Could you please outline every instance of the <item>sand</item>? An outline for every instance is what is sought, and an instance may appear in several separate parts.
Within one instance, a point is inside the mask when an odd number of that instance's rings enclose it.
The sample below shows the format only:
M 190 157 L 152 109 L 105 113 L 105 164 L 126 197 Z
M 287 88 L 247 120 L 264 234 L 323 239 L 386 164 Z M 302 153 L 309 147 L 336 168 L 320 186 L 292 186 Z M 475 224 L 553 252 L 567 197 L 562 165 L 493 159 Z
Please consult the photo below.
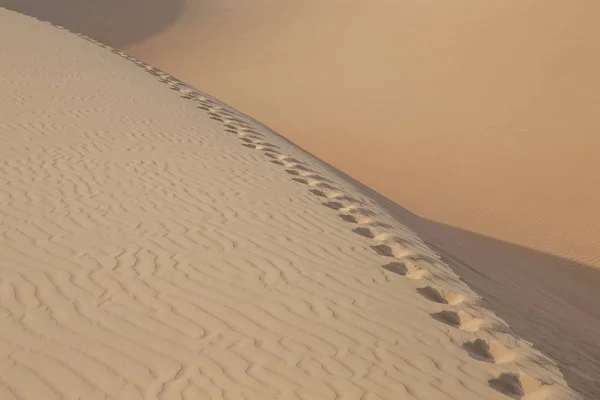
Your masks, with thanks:
M 400 221 L 409 225 L 453 267 L 514 330 L 557 360 L 569 384 L 593 399 L 600 398 L 600 303 L 596 300 L 600 287 L 600 193 L 598 181 L 600 143 L 598 113 L 600 105 L 598 2 L 592 0 L 426 1 L 420 0 L 374 1 L 190 0 L 186 1 L 122 0 L 107 7 L 105 2 L 70 0 L 0 0 L 3 6 L 69 27 L 152 63 L 257 118 L 306 149 L 405 207 L 401 208 L 374 192 L 369 192 Z
M 424 219 L 409 218 L 412 227 L 450 261 L 457 272 L 491 302 L 491 306 L 519 332 L 559 361 L 568 380 L 592 399 L 600 398 L 600 302 L 600 274 L 587 268 L 600 269 L 600 118 L 600 32 L 598 26 L 600 3 L 593 0 L 436 1 L 431 0 L 373 1 L 350 0 L 262 1 L 188 1 L 177 22 L 145 41 L 118 44 L 121 48 L 188 81 L 258 119 L 296 143 Z
M 0 399 L 336 399 L 340 398 L 373 399 L 576 399 L 554 362 L 514 334 L 419 237 L 351 181 L 253 119 L 145 63 L 47 23 L 0 9 L 0 93 Z

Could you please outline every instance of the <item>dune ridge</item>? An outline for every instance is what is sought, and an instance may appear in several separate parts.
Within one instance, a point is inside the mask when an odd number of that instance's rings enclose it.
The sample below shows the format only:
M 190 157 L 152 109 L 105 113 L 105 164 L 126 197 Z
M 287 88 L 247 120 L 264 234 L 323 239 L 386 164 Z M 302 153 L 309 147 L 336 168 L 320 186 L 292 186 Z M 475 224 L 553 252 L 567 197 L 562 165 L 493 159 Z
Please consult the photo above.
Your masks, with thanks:
M 421 239 L 327 167 L 259 123 L 156 68 L 84 36 L 78 36 L 0 8 L 0 22 L 21 40 L 0 37 L 2 79 L 0 196 L 2 349 L 1 396 L 7 399 L 80 397 L 85 398 L 341 398 L 470 398 L 575 399 L 554 363 L 526 342 L 515 337 L 505 323 L 478 304 L 478 298 Z M 473 314 L 485 321 L 480 329 L 458 330 L 431 315 L 444 309 Z M 407 280 L 385 267 L 392 258 L 409 270 L 422 269 L 430 272 Z M 477 343 L 475 355 L 463 348 L 467 342 Z M 143 75 L 133 62 L 149 73 Z

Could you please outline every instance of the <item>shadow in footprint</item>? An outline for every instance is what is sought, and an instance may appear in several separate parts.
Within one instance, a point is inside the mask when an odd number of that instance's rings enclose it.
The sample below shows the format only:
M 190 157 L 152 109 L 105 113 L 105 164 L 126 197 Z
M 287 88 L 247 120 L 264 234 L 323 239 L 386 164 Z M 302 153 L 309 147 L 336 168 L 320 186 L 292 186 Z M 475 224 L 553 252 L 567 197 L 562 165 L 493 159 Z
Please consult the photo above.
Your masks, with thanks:
M 396 262 L 392 262 L 382 266 L 382 268 L 391 272 L 398 274 L 402 276 L 405 276 L 410 272 L 404 263 Z
M 539 400 L 546 399 L 549 395 L 549 387 L 552 383 L 538 381 L 538 380 L 524 373 L 501 373 L 497 378 L 493 378 L 488 381 L 489 386 L 501 393 L 513 399 L 532 399 Z
M 322 204 L 327 207 L 335 210 L 339 210 L 346 207 L 342 202 L 336 201 L 330 201 L 322 203 Z
M 417 292 L 430 301 L 442 304 L 446 304 L 453 305 L 461 303 L 464 299 L 464 296 L 460 293 L 434 288 L 430 286 L 427 286 L 422 288 L 418 288 Z
M 413 280 L 419 280 L 429 274 L 429 271 L 419 266 L 411 260 L 407 260 L 403 262 L 391 262 L 381 267 L 389 271 L 400 275 L 406 278 Z
M 335 199 L 331 201 L 344 201 L 356 203 L 360 203 L 359 201 L 352 197 L 336 190 L 330 190 L 316 189 L 314 188 L 309 190 L 310 193 L 316 196 L 325 198 L 330 199 Z
M 253 134 L 248 135 L 246 134 L 242 135 L 244 136 L 240 135 L 240 139 L 245 142 L 248 143 L 261 143 L 262 138 Z
M 287 164 L 283 163 L 282 164 L 282 165 L 286 165 L 289 168 L 294 168 L 294 169 L 303 171 L 308 172 L 313 172 L 311 169 L 304 165 L 300 163 L 298 163 L 292 162 L 294 163 L 287 162 Z
M 483 324 L 484 320 L 480 318 L 474 318 L 469 314 L 463 311 L 453 311 L 445 310 L 438 313 L 430 314 L 432 318 L 438 321 L 443 323 L 454 327 L 467 332 L 473 332 L 478 331 L 482 324 Z
M 403 246 L 397 245 L 390 246 L 386 244 L 383 244 L 370 247 L 379 255 L 387 257 L 391 257 L 402 258 L 412 256 L 416 256 L 410 249 Z
M 366 237 L 372 239 L 376 237 L 376 232 L 375 232 L 371 229 L 367 227 L 358 227 L 352 230 L 354 232 L 364 237 Z
M 353 214 L 340 214 L 339 217 L 344 221 L 349 223 L 358 224 L 365 224 L 373 222 L 371 217 L 360 214 L 355 213 Z
M 477 360 L 492 363 L 502 363 L 514 361 L 515 355 L 513 352 L 500 343 L 493 341 L 492 342 L 479 338 L 475 340 L 463 343 L 463 348 L 471 357 Z
M 301 171 L 300 175 L 306 178 L 312 179 L 318 181 L 330 183 L 332 183 L 332 181 L 320 175 L 309 169 L 307 169 L 302 172 Z
M 314 178 L 300 177 L 295 177 L 297 178 L 292 178 L 293 181 L 311 186 L 315 187 L 315 186 L 323 189 L 334 190 L 338 190 L 337 188 L 333 186 L 326 182 L 320 181 L 315 181 L 311 180 Z
M 488 382 L 489 386 L 501 393 L 514 399 L 521 399 L 525 394 L 524 390 L 519 379 L 518 375 L 511 373 L 502 373 L 499 377 L 490 379 Z

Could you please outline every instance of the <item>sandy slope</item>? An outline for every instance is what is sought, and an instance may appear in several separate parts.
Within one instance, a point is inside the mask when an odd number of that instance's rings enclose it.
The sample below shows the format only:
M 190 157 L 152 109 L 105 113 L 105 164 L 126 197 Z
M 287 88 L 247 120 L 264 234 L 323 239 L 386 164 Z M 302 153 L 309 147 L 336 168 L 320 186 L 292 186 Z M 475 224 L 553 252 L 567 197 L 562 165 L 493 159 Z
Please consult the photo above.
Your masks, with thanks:
M 516 339 L 498 318 L 478 304 L 477 298 L 412 231 L 394 221 L 386 212 L 321 163 L 261 125 L 148 65 L 131 61 L 64 30 L 0 9 L 0 27 L 11 35 L 0 35 L 0 257 L 0 399 L 116 398 L 123 399 L 340 399 L 504 399 L 508 397 L 575 399 L 554 364 L 522 340 Z

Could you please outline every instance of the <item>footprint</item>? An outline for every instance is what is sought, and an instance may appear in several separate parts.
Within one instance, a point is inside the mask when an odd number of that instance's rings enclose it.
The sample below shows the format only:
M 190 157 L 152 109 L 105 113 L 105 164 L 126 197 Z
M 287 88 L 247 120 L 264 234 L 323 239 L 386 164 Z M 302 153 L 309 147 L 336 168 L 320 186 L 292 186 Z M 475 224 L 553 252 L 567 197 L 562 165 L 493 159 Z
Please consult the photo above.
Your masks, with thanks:
M 180 88 L 180 91 L 190 98 L 191 99 L 205 99 L 202 95 L 202 94 L 191 88 L 186 86 Z
M 306 178 L 328 182 L 332 182 L 332 181 L 326 178 L 311 170 L 302 168 L 299 172 L 299 175 Z
M 240 130 L 238 131 L 241 133 L 248 132 L 253 134 L 263 136 L 263 135 L 256 132 L 249 132 L 247 124 L 243 121 L 235 119 L 230 119 L 225 123 L 225 127 L 232 129 Z
M 357 227 L 352 231 L 362 236 L 372 239 L 376 241 L 385 241 L 389 239 L 394 237 L 394 235 L 390 233 L 384 231 L 380 229 L 377 229 L 373 227 Z M 376 226 L 380 226 L 380 224 L 376 224 Z M 365 215 L 370 215 L 369 213 Z
M 279 151 L 263 145 L 243 144 L 242 143 L 243 146 L 257 150 L 260 150 L 264 152 L 265 153 L 269 152 L 276 153 Z
M 290 175 L 297 176 L 303 176 L 307 178 L 309 177 L 315 179 L 320 177 L 319 175 L 315 173 L 310 175 L 303 175 L 300 171 L 293 169 L 287 169 L 284 171 Z M 309 174 L 308 170 L 304 173 Z
M 480 318 L 476 318 L 465 312 L 461 310 L 455 311 L 444 310 L 444 311 L 430 315 L 435 319 L 439 321 L 455 327 L 463 331 L 468 332 L 473 332 L 478 331 L 484 322 L 484 320 Z
M 388 257 L 400 258 L 413 257 L 417 255 L 410 249 L 406 247 L 399 244 L 391 244 L 393 245 L 385 244 L 380 244 L 382 245 L 371 246 L 372 248 L 377 254 Z
M 353 233 L 354 232 L 360 235 L 368 238 L 373 239 L 380 233 L 379 231 L 372 228 L 366 227 L 358 227 L 353 229 Z
M 267 152 L 275 153 L 279 150 L 277 150 L 277 146 L 272 145 L 268 143 L 262 142 L 258 142 L 260 143 L 247 143 L 241 144 L 244 146 L 250 148 Z
M 413 262 L 409 260 L 402 262 L 394 262 L 381 266 L 385 269 L 389 271 L 403 276 L 409 279 L 417 280 L 421 279 L 428 274 L 428 271 L 420 267 Z
M 277 156 L 277 160 L 284 162 L 294 163 L 299 164 L 305 164 L 293 157 L 287 155 L 281 154 Z
M 343 214 L 339 214 L 339 216 L 343 221 L 356 224 L 367 224 L 372 222 L 375 220 L 370 216 L 359 213 L 341 213 Z
M 313 172 L 312 170 L 305 165 L 301 163 L 294 162 L 282 161 L 282 165 L 289 169 L 295 169 L 301 171 L 309 172 Z
M 222 118 L 217 114 L 210 112 L 209 114 L 209 118 L 220 122 L 223 122 Z
M 243 122 L 241 122 L 243 125 L 237 128 L 241 135 L 243 133 L 253 134 L 261 136 L 264 136 L 264 134 L 256 130 L 251 128 L 247 123 Z
M 431 301 L 438 303 L 451 305 L 455 305 L 460 303 L 464 301 L 465 297 L 462 293 L 456 292 L 441 288 L 437 287 L 427 286 L 416 290 L 424 297 Z
M 162 78 L 158 80 L 162 83 L 173 84 L 179 84 L 180 82 L 169 75 L 164 73 L 159 73 L 159 76 Z
M 218 113 L 220 116 L 227 120 L 231 120 L 234 118 L 234 114 L 230 111 L 228 109 L 222 108 Z
M 506 347 L 498 341 L 492 340 L 487 340 L 480 338 L 473 341 L 464 343 L 463 348 L 474 358 L 483 361 L 500 364 L 514 361 L 516 358 L 516 353 Z
M 169 88 L 173 90 L 181 92 L 183 87 L 185 87 L 185 84 L 177 80 L 173 79 L 170 79 L 166 82 L 169 84 Z
M 337 200 L 333 200 L 331 201 L 327 201 L 323 203 L 322 204 L 327 207 L 336 210 L 345 210 L 350 204 L 349 202 Z
M 295 177 L 297 178 L 292 178 L 293 181 L 308 185 L 310 187 L 316 187 L 324 189 L 334 190 L 338 189 L 325 181 L 310 178 L 300 177 Z
M 278 149 L 279 149 L 279 147 L 270 143 L 266 142 L 263 141 L 261 137 L 257 137 L 252 134 L 252 136 L 248 135 L 249 136 L 242 136 L 240 139 L 245 142 L 257 146 L 262 146 L 263 148 Z
M 252 143 L 257 144 L 262 143 L 262 137 L 257 135 L 248 133 L 249 134 L 245 133 L 239 135 L 240 139 L 241 140 L 248 143 Z
M 291 175 L 308 179 L 311 179 L 317 181 L 327 182 L 331 183 L 331 180 L 328 179 L 323 177 L 317 173 L 303 166 L 299 169 L 293 169 L 289 168 L 284 171 L 290 175 Z
M 197 100 L 198 97 L 196 95 L 192 94 L 185 94 L 179 97 L 188 100 Z
M 499 376 L 488 381 L 490 386 L 500 392 L 514 399 L 531 400 L 542 400 L 547 398 L 550 393 L 549 386 L 524 373 L 520 372 L 518 373 L 501 373 Z
M 280 155 L 280 153 L 265 151 L 264 154 L 266 156 L 273 159 L 274 160 L 268 160 L 272 163 L 277 165 L 284 166 L 284 163 L 280 161 L 276 160 L 276 157 Z
M 353 200 L 351 197 L 342 192 L 335 190 L 314 189 L 310 189 L 309 192 L 316 196 L 321 197 L 323 197 L 329 199 L 334 199 L 339 200 L 348 199 Z

